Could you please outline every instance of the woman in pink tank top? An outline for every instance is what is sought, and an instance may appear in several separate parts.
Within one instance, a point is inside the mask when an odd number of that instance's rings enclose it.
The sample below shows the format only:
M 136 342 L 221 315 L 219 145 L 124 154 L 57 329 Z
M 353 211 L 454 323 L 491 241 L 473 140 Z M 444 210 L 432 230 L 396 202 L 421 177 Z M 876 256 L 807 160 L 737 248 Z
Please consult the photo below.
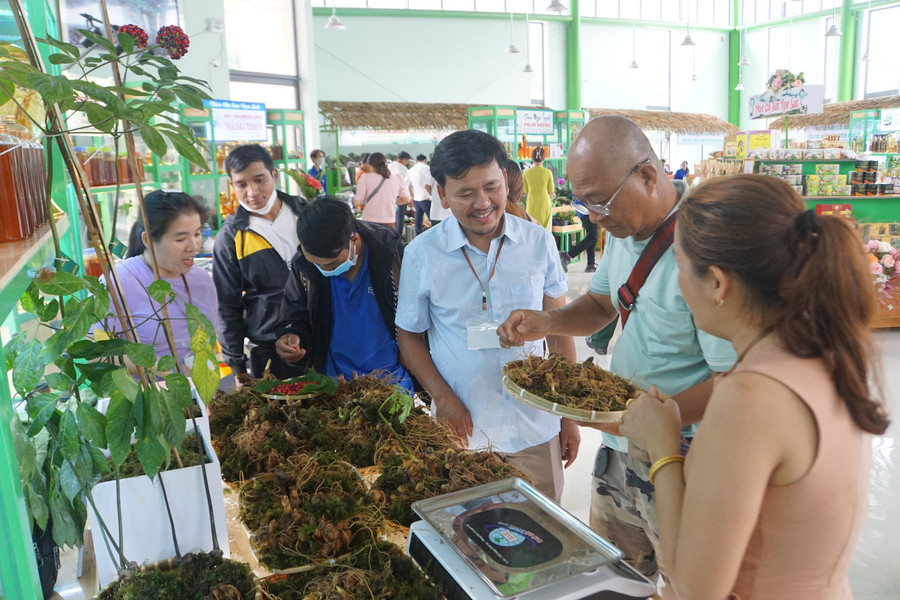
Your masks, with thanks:
M 655 484 L 662 569 L 680 600 L 704 599 L 765 600 L 844 600 L 852 597 L 847 576 L 848 565 L 866 509 L 871 434 L 883 434 L 889 423 L 884 406 L 871 387 L 876 359 L 868 326 L 877 305 L 872 277 L 858 232 L 842 217 L 817 216 L 785 182 L 756 174 L 717 178 L 700 186 L 682 202 L 678 215 L 675 243 L 680 288 L 699 328 L 732 342 L 739 357 L 735 367 L 717 382 L 686 461 L 680 456 L 680 414 L 673 399 L 660 399 L 655 389 L 632 402 L 619 430 L 651 457 L 651 482 Z

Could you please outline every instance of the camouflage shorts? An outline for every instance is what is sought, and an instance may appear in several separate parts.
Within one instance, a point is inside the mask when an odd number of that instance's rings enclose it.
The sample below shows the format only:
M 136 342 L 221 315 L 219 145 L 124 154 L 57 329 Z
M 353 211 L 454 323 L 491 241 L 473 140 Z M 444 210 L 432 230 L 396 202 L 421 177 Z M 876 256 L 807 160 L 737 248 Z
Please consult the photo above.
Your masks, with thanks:
M 602 477 L 592 477 L 592 494 L 590 514 L 590 525 L 592 529 L 623 551 L 625 561 L 651 580 L 659 571 L 656 559 L 659 549 L 658 530 L 654 489 L 648 480 L 649 465 L 635 460 L 626 453 L 600 447 L 598 453 L 609 452 L 608 465 Z

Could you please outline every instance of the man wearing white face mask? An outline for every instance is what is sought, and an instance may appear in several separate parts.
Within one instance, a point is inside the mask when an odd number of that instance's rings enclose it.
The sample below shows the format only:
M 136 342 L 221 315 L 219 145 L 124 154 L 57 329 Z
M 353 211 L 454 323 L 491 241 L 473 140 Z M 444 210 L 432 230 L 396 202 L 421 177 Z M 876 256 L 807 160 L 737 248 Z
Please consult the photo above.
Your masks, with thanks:
M 356 220 L 347 204 L 328 196 L 314 201 L 301 215 L 296 226 L 301 248 L 291 262 L 291 272 L 281 305 L 279 336 L 275 346 L 280 357 L 287 362 L 307 364 L 330 376 L 343 375 L 348 378 L 377 371 L 387 371 L 403 386 L 412 393 L 411 378 L 403 366 L 397 345 L 394 321 L 400 269 L 404 247 L 398 232 L 380 225 Z
M 328 195 L 328 189 L 325 171 L 325 154 L 323 150 L 319 149 L 315 149 L 310 153 L 310 157 L 313 162 L 313 166 L 308 170 L 308 174 L 320 181 L 323 187 L 323 193 Z
M 234 214 L 228 217 L 216 237 L 213 255 L 213 278 L 218 295 L 220 323 L 219 339 L 227 362 L 237 374 L 248 372 L 255 377 L 261 377 L 270 360 L 270 371 L 277 377 L 287 378 L 300 374 L 301 367 L 283 362 L 275 351 L 279 307 L 289 273 L 289 265 L 299 245 L 296 230 L 297 217 L 306 205 L 306 200 L 275 190 L 276 171 L 271 157 L 267 150 L 256 144 L 238 146 L 226 157 L 225 168 L 240 205 Z M 245 352 L 245 339 L 249 339 L 250 354 L 249 363 Z

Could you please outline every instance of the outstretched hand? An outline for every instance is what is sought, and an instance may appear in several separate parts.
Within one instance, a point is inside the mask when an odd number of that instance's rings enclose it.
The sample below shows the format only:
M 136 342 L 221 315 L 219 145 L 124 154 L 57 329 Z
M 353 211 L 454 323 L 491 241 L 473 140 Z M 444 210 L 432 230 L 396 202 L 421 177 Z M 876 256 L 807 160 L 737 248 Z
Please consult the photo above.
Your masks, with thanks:
M 524 310 L 520 309 L 512 311 L 506 320 L 498 328 L 497 333 L 500 339 L 500 345 L 504 348 L 510 348 L 514 346 L 522 346 L 527 341 L 539 340 L 550 334 L 551 320 L 549 314 L 544 311 Z
M 288 362 L 299 362 L 306 354 L 306 350 L 300 346 L 300 338 L 295 334 L 285 334 L 278 339 L 275 344 L 275 348 L 278 355 L 284 360 Z

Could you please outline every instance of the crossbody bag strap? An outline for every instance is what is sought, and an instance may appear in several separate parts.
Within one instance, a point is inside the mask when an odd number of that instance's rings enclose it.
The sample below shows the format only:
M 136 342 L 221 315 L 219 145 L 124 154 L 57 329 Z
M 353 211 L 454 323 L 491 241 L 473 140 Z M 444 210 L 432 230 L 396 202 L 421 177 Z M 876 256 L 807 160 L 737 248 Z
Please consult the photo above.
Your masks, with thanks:
M 637 262 L 632 270 L 626 283 L 620 286 L 617 293 L 623 328 L 626 323 L 631 311 L 634 307 L 640 289 L 657 263 L 665 252 L 673 244 L 676 219 L 676 213 L 672 213 L 659 227 L 641 254 Z
M 363 204 L 367 204 L 378 192 L 387 179 L 388 178 L 382 178 L 382 179 L 379 183 L 374 189 L 368 196 L 364 202 Z

